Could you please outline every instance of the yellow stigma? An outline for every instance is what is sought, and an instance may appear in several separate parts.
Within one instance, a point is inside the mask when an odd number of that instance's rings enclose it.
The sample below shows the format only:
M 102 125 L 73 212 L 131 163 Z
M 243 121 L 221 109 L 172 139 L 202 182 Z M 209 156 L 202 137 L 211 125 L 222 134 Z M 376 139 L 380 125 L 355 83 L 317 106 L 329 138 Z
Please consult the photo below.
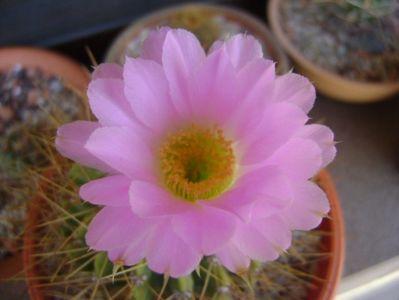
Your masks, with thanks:
M 235 167 L 235 159 L 231 141 L 226 140 L 221 130 L 215 127 L 211 128 L 204 128 L 194 125 L 178 131 L 173 134 L 169 135 L 165 142 L 160 146 L 160 167 L 162 179 L 164 184 L 168 190 L 177 196 L 191 202 L 213 198 L 221 194 L 233 182 Z

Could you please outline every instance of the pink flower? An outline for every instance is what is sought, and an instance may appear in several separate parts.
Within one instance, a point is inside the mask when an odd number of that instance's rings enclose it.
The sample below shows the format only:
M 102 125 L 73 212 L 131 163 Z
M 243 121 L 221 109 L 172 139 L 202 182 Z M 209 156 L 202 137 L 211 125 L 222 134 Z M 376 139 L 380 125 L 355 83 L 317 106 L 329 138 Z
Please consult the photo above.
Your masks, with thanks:
M 195 269 L 204 255 L 215 255 L 223 265 L 233 272 L 238 272 L 248 267 L 250 260 L 267 261 L 276 259 L 282 251 L 290 246 L 292 229 L 309 230 L 319 225 L 323 215 L 329 211 L 329 205 L 324 192 L 309 180 L 335 157 L 333 134 L 327 127 L 320 125 L 306 125 L 307 115 L 315 100 L 315 89 L 304 77 L 291 73 L 276 77 L 274 62 L 263 58 L 261 45 L 251 36 L 235 35 L 225 42 L 216 42 L 206 54 L 193 34 L 184 30 L 159 29 L 151 34 L 144 44 L 142 56 L 136 59 L 127 57 L 124 67 L 112 64 L 103 64 L 97 67 L 88 89 L 90 105 L 99 122 L 78 121 L 59 128 L 56 144 L 62 154 L 80 163 L 110 173 L 106 177 L 89 182 L 80 188 L 80 197 L 91 203 L 104 206 L 90 224 L 86 238 L 87 244 L 94 249 L 107 252 L 111 260 L 133 265 L 145 258 L 151 270 L 177 277 L 187 275 Z

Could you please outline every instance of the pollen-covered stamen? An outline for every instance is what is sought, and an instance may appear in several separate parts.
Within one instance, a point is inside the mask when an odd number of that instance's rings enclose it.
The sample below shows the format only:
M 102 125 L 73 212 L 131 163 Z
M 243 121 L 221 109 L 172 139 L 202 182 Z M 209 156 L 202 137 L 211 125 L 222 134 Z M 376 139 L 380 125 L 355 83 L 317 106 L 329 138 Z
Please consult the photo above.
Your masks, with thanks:
M 226 140 L 221 129 L 215 127 L 211 128 L 205 128 L 194 125 L 171 134 L 162 145 L 160 149 L 160 169 L 163 182 L 167 189 L 177 196 L 189 201 L 194 201 L 200 199 L 209 199 L 217 196 L 223 192 L 233 181 L 235 168 L 235 159 L 231 141 Z

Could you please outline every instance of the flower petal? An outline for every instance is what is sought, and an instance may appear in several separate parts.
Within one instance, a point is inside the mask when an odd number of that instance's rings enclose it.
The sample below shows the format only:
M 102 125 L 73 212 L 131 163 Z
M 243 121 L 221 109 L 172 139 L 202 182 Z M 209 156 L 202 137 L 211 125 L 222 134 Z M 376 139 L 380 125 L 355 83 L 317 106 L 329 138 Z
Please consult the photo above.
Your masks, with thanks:
M 293 138 L 281 147 L 267 160 L 267 164 L 277 166 L 287 175 L 294 179 L 308 179 L 312 177 L 321 169 L 322 163 L 322 155 L 320 147 L 314 142 L 310 140 L 299 138 Z
M 104 172 L 115 173 L 115 170 L 94 156 L 84 148 L 84 146 L 92 132 L 101 126 L 97 122 L 81 121 L 76 121 L 64 125 L 57 130 L 57 135 L 55 143 L 57 149 L 62 155 L 71 159 L 83 165 L 98 169 Z
M 314 102 L 316 98 L 316 94 L 315 89 L 308 79 L 300 75 L 292 73 L 288 73 L 281 76 L 276 77 L 274 97 L 277 101 L 287 101 L 292 103 L 296 105 L 302 109 L 307 114 L 313 106 Z
M 124 265 L 132 265 L 136 264 L 142 260 L 145 256 L 145 241 L 146 237 L 142 236 L 140 239 L 136 239 L 132 241 L 128 244 L 123 247 L 113 249 L 108 251 L 108 255 L 109 259 L 113 262 L 122 261 Z
M 247 255 L 252 259 L 260 261 L 270 261 L 275 259 L 278 257 L 278 253 L 271 243 L 265 237 L 252 223 L 241 223 L 237 228 L 236 234 L 234 238 L 237 246 L 239 250 Z
M 277 103 L 272 105 L 264 112 L 262 120 L 256 129 L 242 138 L 238 147 L 242 147 L 243 156 L 241 162 L 244 165 L 249 165 L 263 162 L 267 159 L 280 147 L 288 141 L 291 136 L 302 127 L 307 122 L 308 118 L 303 112 L 294 105 L 282 102 L 284 103 Z
M 236 235 L 234 238 L 236 244 L 240 251 L 241 251 L 253 259 L 261 261 L 268 261 L 276 259 L 279 255 L 280 252 L 288 248 L 291 242 L 291 234 L 288 226 L 278 217 L 271 216 L 266 218 L 254 220 L 249 223 L 241 224 L 238 228 Z
M 185 276 L 191 273 L 197 266 L 200 262 L 202 255 L 196 251 L 173 231 L 172 226 L 169 222 L 165 222 L 157 227 L 151 234 L 148 239 L 148 242 L 146 246 L 146 256 L 149 268 L 158 273 L 167 274 L 175 278 Z
M 317 185 L 310 181 L 294 184 L 294 199 L 289 207 L 281 213 L 281 217 L 287 222 L 291 229 L 296 230 L 309 230 L 318 226 L 322 220 L 323 215 L 327 214 L 330 208 L 328 200 L 325 194 Z
M 110 250 L 124 246 L 137 239 L 139 240 L 149 232 L 152 228 L 151 223 L 136 216 L 131 211 L 131 210 L 124 207 L 111 207 L 107 206 L 102 209 L 93 219 L 89 225 L 87 234 L 86 235 L 86 242 L 90 248 L 97 250 Z
M 162 64 L 162 54 L 163 46 L 167 33 L 172 29 L 168 27 L 161 27 L 161 28 L 154 30 L 151 31 L 148 36 L 145 40 L 142 46 L 140 58 L 146 59 L 154 61 L 160 64 Z
M 161 132 L 175 123 L 178 117 L 169 94 L 169 88 L 168 83 L 161 65 L 153 61 L 141 59 L 135 59 L 127 57 L 125 62 L 124 71 L 124 81 L 125 83 L 124 90 L 126 97 L 130 103 L 131 107 L 138 119 L 152 129 Z
M 107 126 L 128 126 L 134 121 L 134 116 L 130 106 L 123 93 L 124 85 L 123 81 L 119 79 L 96 79 L 98 80 L 91 81 L 88 88 L 88 95 L 91 109 L 102 125 Z
M 175 198 L 171 193 L 151 183 L 143 181 L 133 181 L 130 186 L 129 192 L 130 204 L 132 210 L 138 215 L 144 217 L 149 217 L 173 215 L 176 214 L 183 213 L 191 208 L 193 204 L 180 199 Z
M 263 200 L 267 197 L 269 209 L 283 207 L 291 200 L 288 180 L 279 169 L 273 166 L 267 166 L 265 167 L 259 168 L 247 173 L 239 178 L 232 189 L 226 192 L 220 197 L 211 201 L 208 205 L 220 208 L 233 213 L 245 221 L 249 221 L 252 216 L 253 204 L 258 201 Z M 279 190 L 278 187 L 285 187 L 284 191 Z
M 334 158 L 337 152 L 334 141 L 334 133 L 327 126 L 316 124 L 310 124 L 312 125 L 307 125 L 303 127 L 295 134 L 299 137 L 306 138 L 310 139 L 318 144 L 322 151 L 322 160 L 323 158 L 322 168 L 328 165 Z
M 229 118 L 239 103 L 239 100 L 236 88 L 237 84 L 234 68 L 224 48 L 222 48 L 208 56 L 195 73 L 193 77 L 193 94 L 191 100 L 191 106 L 193 110 L 193 114 L 199 121 L 208 120 L 212 122 L 217 121 L 218 124 L 223 124 L 225 120 Z M 226 81 L 230 84 L 229 88 L 225 87 Z
M 252 219 L 259 219 L 263 218 L 268 217 L 274 214 L 279 214 L 283 210 L 290 205 L 294 198 L 292 187 L 291 180 L 280 171 L 274 173 L 275 175 L 264 182 L 264 187 L 260 189 L 260 195 L 254 203 L 252 207 L 251 216 Z
M 110 78 L 118 79 L 122 79 L 123 68 L 119 65 L 114 63 L 103 63 L 97 66 L 96 66 L 92 74 L 92 80 L 101 79 L 112 79 Z
M 244 270 L 248 269 L 250 264 L 250 258 L 243 253 L 234 243 L 231 242 L 222 249 L 215 254 L 215 255 L 224 266 L 230 271 L 234 273 L 240 273 Z
M 280 253 L 284 251 L 290 247 L 292 238 L 291 237 L 291 231 L 285 221 L 281 217 L 277 216 L 273 216 L 264 218 L 260 219 L 253 220 L 253 225 L 258 231 L 262 233 L 265 238 L 271 243 L 276 251 Z
M 195 71 L 200 63 L 204 61 L 205 57 L 205 53 L 198 40 L 193 34 L 185 30 L 178 29 L 167 32 L 164 44 L 163 43 L 162 62 L 165 73 L 169 83 L 171 97 L 176 109 L 183 115 L 189 117 L 192 111 L 189 100 L 191 96 L 190 85 L 192 75 Z
M 232 115 L 228 127 L 230 127 L 234 133 L 235 136 L 241 139 L 251 133 L 263 119 L 264 112 L 268 104 L 271 103 L 274 84 L 275 72 L 275 65 L 271 60 L 258 59 L 249 63 L 238 73 L 237 84 L 237 93 L 240 103 L 236 110 Z
M 81 198 L 93 204 L 101 205 L 114 206 L 129 206 L 129 201 L 128 192 L 131 180 L 125 176 L 121 175 L 114 175 L 91 181 L 81 186 L 79 193 Z
M 172 224 L 175 231 L 185 242 L 193 247 L 193 248 L 206 255 L 210 255 L 225 245 L 233 235 L 236 225 L 236 217 L 233 215 L 223 210 L 204 205 L 195 207 L 183 214 L 175 215 L 172 220 Z
M 263 58 L 263 52 L 261 44 L 254 37 L 250 35 L 240 34 L 236 34 L 223 43 L 217 40 L 210 48 L 209 53 L 213 53 L 223 47 L 225 48 L 228 55 L 233 65 L 237 71 L 243 68 L 245 65 L 258 58 Z
M 153 169 L 153 157 L 149 147 L 145 142 L 145 140 L 135 131 L 127 127 L 103 127 L 95 130 L 91 135 L 84 147 L 93 155 L 114 169 L 129 177 L 139 178 L 153 180 L 154 174 Z

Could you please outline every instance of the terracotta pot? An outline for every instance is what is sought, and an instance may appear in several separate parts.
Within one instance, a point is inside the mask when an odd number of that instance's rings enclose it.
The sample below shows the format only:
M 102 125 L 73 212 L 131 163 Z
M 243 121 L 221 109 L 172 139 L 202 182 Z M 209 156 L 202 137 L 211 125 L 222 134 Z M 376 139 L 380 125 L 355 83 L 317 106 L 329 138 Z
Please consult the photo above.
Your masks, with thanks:
M 105 61 L 110 62 L 115 62 L 122 63 L 125 57 L 126 51 L 133 40 L 137 40 L 138 45 L 146 36 L 146 31 L 161 26 L 174 26 L 171 20 L 177 16 L 188 14 L 188 21 L 195 22 L 209 16 L 209 20 L 214 17 L 221 17 L 227 22 L 238 25 L 250 34 L 254 35 L 262 44 L 266 55 L 270 56 L 273 60 L 278 62 L 277 67 L 277 73 L 284 73 L 288 71 L 290 67 L 287 58 L 276 42 L 266 25 L 254 17 L 237 9 L 229 7 L 207 4 L 184 4 L 186 5 L 173 6 L 169 8 L 154 12 L 134 22 L 121 33 L 112 44 L 107 53 Z M 223 37 L 221 35 L 215 38 L 218 39 Z
M 331 233 L 323 237 L 323 245 L 331 254 L 328 259 L 320 261 L 316 273 L 319 278 L 324 279 L 322 284 L 315 282 L 316 287 L 310 291 L 309 299 L 326 300 L 334 299 L 342 273 L 345 253 L 345 234 L 343 214 L 334 184 L 329 174 L 326 170 L 322 170 L 318 175 L 318 182 L 328 197 L 331 207 L 331 209 L 328 217 L 323 219 L 322 223 L 320 224 L 319 229 Z
M 20 253 L 15 253 L 15 254 L 2 260 L 0 263 L 0 281 L 2 280 L 6 280 L 16 275 L 23 270 L 23 265 L 22 254 Z
M 58 76 L 64 80 L 67 85 L 79 92 L 85 92 L 90 78 L 90 74 L 86 68 L 69 58 L 58 53 L 43 49 L 28 47 L 8 47 L 6 48 L 0 48 L 0 70 L 8 70 L 17 64 L 20 64 L 27 68 L 33 68 L 37 67 L 44 71 L 45 73 Z
M 322 242 L 322 246 L 326 252 L 330 253 L 326 259 L 321 260 L 318 264 L 314 275 L 321 279 L 322 281 L 313 282 L 315 287 L 309 291 L 309 300 L 328 300 L 333 299 L 340 279 L 343 266 L 345 237 L 344 231 L 343 216 L 335 188 L 333 182 L 326 170 L 322 170 L 318 176 L 318 182 L 327 194 L 331 207 L 329 217 L 324 219 L 318 229 L 328 232 L 323 237 Z M 34 243 L 36 237 L 38 233 L 36 227 L 39 222 L 40 211 L 45 205 L 45 201 L 40 196 L 36 195 L 32 202 L 28 215 L 27 222 L 27 228 L 24 240 L 24 264 L 26 271 L 28 288 L 32 300 L 42 300 L 46 299 L 43 294 L 43 292 L 37 285 L 41 283 L 38 279 L 37 267 L 34 254 L 35 250 Z
M 23 258 L 23 262 L 25 274 L 28 290 L 31 300 L 44 300 L 43 291 L 36 285 L 40 284 L 40 280 L 36 278 L 38 278 L 37 266 L 37 262 L 34 255 L 35 249 L 35 241 L 37 234 L 37 226 L 40 221 L 40 209 L 45 206 L 45 201 L 41 197 L 36 194 L 31 201 L 27 217 L 24 237 Z
M 283 21 L 280 12 L 280 0 L 269 0 L 267 13 L 271 28 L 277 39 L 281 44 L 285 50 L 293 60 L 299 71 L 309 78 L 313 82 L 320 92 L 335 99 L 347 102 L 360 103 L 372 102 L 380 100 L 399 92 L 399 82 L 384 82 L 378 83 L 362 81 L 358 81 L 347 79 L 337 74 L 327 70 L 315 64 L 304 56 L 292 43 L 284 31 L 281 25 Z
M 6 71 L 12 68 L 17 64 L 19 64 L 26 68 L 39 68 L 46 74 L 58 76 L 63 79 L 66 86 L 81 96 L 85 95 L 88 83 L 90 79 L 90 74 L 86 68 L 69 58 L 57 53 L 47 50 L 29 47 L 8 47 L 6 48 L 0 48 L 0 71 Z M 22 270 L 22 259 L 20 253 L 6 258 L 0 262 L 0 274 L 5 274 L 0 276 L 3 279 L 11 276 Z M 16 249 L 10 248 L 10 252 L 14 252 Z

